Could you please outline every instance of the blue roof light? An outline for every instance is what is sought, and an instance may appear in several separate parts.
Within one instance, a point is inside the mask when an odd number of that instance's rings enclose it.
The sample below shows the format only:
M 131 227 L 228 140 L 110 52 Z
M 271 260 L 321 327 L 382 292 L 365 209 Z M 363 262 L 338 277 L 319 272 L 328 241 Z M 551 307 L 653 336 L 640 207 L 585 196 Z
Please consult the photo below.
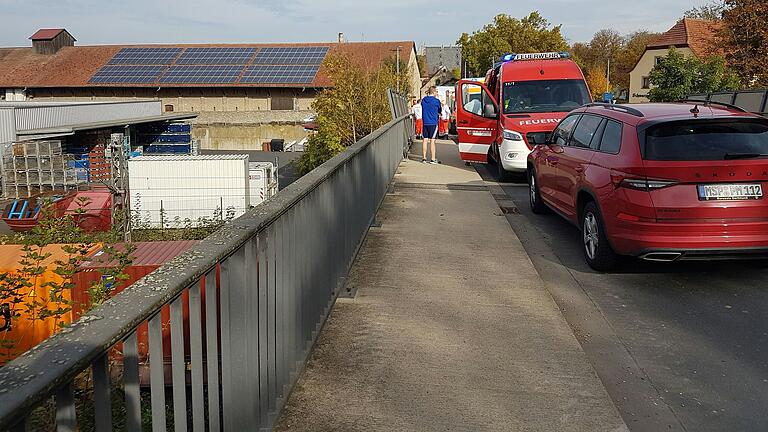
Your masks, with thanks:
M 507 54 L 501 57 L 503 62 L 512 61 L 515 59 L 516 55 L 517 54 Z

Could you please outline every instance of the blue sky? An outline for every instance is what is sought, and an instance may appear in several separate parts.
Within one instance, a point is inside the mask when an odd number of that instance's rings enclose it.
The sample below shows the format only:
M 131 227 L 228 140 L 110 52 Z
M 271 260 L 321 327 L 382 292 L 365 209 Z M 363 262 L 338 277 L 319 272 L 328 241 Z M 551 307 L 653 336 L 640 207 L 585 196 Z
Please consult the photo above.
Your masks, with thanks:
M 344 32 L 349 41 L 400 40 L 414 40 L 417 44 L 437 45 L 454 43 L 462 32 L 472 32 L 491 20 L 495 14 L 504 13 L 520 17 L 534 10 L 540 11 L 551 23 L 563 25 L 563 32 L 570 42 L 589 40 L 595 31 L 609 27 L 625 34 L 640 29 L 663 31 L 672 26 L 685 10 L 703 4 L 708 0 L 590 0 L 486 1 L 383 0 L 272 0 L 167 0 L 0 0 L 3 22 L 0 28 L 0 46 L 28 46 L 28 37 L 39 27 L 66 27 L 83 44 L 160 43 L 195 43 L 333 41 L 338 32 Z

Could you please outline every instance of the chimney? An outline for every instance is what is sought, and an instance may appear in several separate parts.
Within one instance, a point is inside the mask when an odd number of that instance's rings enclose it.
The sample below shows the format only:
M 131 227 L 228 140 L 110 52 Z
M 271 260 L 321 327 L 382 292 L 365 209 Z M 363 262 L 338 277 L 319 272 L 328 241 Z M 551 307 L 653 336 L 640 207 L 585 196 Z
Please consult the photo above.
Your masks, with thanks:
M 61 48 L 68 46 L 74 46 L 76 40 L 69 32 L 62 28 L 57 29 L 41 29 L 31 36 L 33 51 L 37 54 L 48 55 L 56 54 Z
M 344 34 L 343 32 L 339 32 L 338 35 L 338 43 L 344 43 L 345 41 Z

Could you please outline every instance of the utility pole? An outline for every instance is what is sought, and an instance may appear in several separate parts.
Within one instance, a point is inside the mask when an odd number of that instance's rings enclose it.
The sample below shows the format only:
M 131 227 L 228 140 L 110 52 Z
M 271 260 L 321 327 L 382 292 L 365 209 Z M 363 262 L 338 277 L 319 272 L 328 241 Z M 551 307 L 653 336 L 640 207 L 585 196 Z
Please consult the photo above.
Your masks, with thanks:
M 397 46 L 396 53 L 396 67 L 397 85 L 397 89 L 399 93 L 400 91 L 400 52 L 401 46 Z
M 607 63 L 606 82 L 606 92 L 610 92 L 610 65 L 611 61 L 609 56 L 607 59 Z

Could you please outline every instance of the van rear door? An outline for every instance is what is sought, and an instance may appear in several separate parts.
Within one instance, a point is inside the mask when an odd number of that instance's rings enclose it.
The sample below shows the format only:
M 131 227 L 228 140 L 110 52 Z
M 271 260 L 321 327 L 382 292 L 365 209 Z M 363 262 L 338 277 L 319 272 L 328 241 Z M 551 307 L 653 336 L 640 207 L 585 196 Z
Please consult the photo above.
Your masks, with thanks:
M 499 111 L 498 104 L 484 84 L 469 80 L 462 80 L 457 84 L 456 99 L 456 119 L 460 153 L 462 161 L 486 163 L 490 147 L 495 141 L 498 135 L 498 125 Z

